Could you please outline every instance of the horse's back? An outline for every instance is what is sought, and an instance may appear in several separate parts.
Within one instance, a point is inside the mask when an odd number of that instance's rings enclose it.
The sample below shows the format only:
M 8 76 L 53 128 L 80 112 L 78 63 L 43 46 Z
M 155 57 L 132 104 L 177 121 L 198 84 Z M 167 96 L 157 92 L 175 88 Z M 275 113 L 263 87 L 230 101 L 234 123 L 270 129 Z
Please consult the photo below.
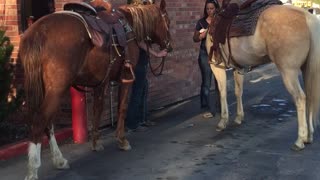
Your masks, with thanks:
M 43 17 L 38 20 L 30 27 L 26 30 L 22 37 L 21 42 L 20 42 L 22 47 L 26 41 L 32 41 L 36 37 L 41 36 L 41 40 L 53 43 L 53 42 L 62 44 L 66 42 L 70 43 L 72 42 L 77 43 L 85 41 L 90 39 L 85 27 L 79 18 L 71 15 L 55 13 L 56 14 L 51 14 Z
M 286 57 L 291 58 L 295 56 L 301 56 L 301 59 L 305 58 L 308 54 L 310 42 L 310 37 L 311 37 L 307 21 L 308 14 L 302 9 L 291 6 L 279 5 L 275 5 L 263 11 L 259 18 L 255 35 L 261 37 L 263 42 L 264 42 L 267 50 L 267 54 L 271 57 L 272 61 L 277 61 Z M 290 57 L 287 56 L 290 55 Z
M 302 36 L 304 35 L 300 33 L 304 33 L 308 31 L 307 22 L 306 16 L 308 15 L 305 11 L 300 8 L 297 8 L 292 6 L 278 5 L 274 5 L 262 12 L 258 22 L 261 29 L 260 29 L 262 33 L 278 36 L 281 36 L 287 38 L 288 34 L 290 36 L 297 35 Z M 276 37 L 280 39 L 282 38 L 280 37 Z
M 23 61 L 23 56 L 38 50 L 40 55 L 44 57 L 50 57 L 55 59 L 59 59 L 62 61 L 67 58 L 72 59 L 68 56 L 74 56 L 74 59 L 80 59 L 84 58 L 85 54 L 89 48 L 93 46 L 87 31 L 84 25 L 78 17 L 73 16 L 65 14 L 51 14 L 43 17 L 36 21 L 23 35 L 20 44 L 20 52 Z

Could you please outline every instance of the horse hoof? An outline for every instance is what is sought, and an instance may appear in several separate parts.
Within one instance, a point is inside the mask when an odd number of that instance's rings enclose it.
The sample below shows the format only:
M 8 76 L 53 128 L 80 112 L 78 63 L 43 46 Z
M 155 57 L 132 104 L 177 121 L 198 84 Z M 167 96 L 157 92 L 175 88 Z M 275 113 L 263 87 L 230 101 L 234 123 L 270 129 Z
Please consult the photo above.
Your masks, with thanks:
M 31 174 L 27 175 L 24 179 L 25 180 L 37 180 L 38 179 L 38 175 L 37 174 L 29 175 Z
M 216 129 L 217 132 L 220 132 L 224 130 L 224 128 L 221 128 L 217 126 Z
M 292 150 L 297 152 L 300 151 L 304 149 L 304 145 L 301 146 L 301 147 L 295 144 L 291 147 Z
M 307 141 L 304 143 L 308 144 L 312 144 L 313 142 L 313 138 L 312 137 L 308 137 Z
M 38 178 L 39 177 L 31 176 L 26 176 L 24 180 L 37 180 Z
M 126 151 L 128 151 L 132 149 L 131 145 L 130 144 L 127 140 L 124 140 L 123 143 L 119 143 L 119 149 Z
M 219 126 L 219 124 L 216 128 L 216 131 L 220 132 L 224 130 L 225 128 L 226 130 L 226 126 Z
M 131 145 L 124 146 L 120 146 L 119 144 L 119 149 L 123 150 L 124 151 L 128 151 L 132 149 Z
M 235 121 L 234 121 L 236 125 L 241 125 L 242 123 L 243 122 L 239 119 L 235 119 Z
M 100 145 L 92 146 L 92 151 L 100 151 L 104 150 L 104 149 L 103 145 L 99 144 Z
M 217 126 L 216 131 L 221 131 L 225 129 L 226 129 L 227 122 L 221 121 L 220 121 Z
M 61 170 L 66 169 L 70 169 L 70 166 L 67 160 L 63 159 L 59 162 L 56 162 L 55 164 L 56 168 Z

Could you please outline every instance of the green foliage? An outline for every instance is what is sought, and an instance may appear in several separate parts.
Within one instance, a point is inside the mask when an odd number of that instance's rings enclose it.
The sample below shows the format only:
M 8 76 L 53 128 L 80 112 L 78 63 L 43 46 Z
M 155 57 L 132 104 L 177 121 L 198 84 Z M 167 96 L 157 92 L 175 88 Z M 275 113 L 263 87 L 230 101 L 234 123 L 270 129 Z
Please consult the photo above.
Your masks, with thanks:
M 10 101 L 8 101 L 8 98 L 12 90 L 13 68 L 11 64 L 10 63 L 11 55 L 13 50 L 13 46 L 10 42 L 10 38 L 5 35 L 5 31 L 4 30 L 0 30 L 0 122 L 6 119 L 7 119 L 8 115 L 16 110 L 20 105 L 22 101 L 22 94 L 21 92 L 17 93 L 17 97 L 12 97 Z

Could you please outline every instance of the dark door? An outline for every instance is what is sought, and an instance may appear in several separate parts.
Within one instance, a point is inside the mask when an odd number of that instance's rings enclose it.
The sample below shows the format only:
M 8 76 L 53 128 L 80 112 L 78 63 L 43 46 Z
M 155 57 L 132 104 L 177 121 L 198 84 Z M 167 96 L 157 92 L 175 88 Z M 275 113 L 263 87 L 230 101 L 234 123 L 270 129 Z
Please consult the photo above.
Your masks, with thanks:
M 54 4 L 53 0 L 32 0 L 32 14 L 34 17 L 35 21 L 42 17 L 43 16 L 47 15 L 48 14 L 52 13 L 52 5 L 54 5 Z
M 30 20 L 35 21 L 42 17 L 55 11 L 55 5 L 54 0 L 25 0 L 21 1 L 21 8 L 22 28 L 23 32 L 28 26 L 28 23 L 30 23 Z

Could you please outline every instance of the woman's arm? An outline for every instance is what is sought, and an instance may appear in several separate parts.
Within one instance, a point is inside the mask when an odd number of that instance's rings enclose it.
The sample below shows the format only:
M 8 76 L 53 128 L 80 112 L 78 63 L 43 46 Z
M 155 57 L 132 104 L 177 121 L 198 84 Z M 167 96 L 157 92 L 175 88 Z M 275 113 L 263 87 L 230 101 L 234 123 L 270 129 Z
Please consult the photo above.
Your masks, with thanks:
M 207 29 L 202 29 L 199 31 L 195 30 L 193 37 L 193 41 L 195 42 L 199 42 L 205 38 L 206 37 Z
M 200 32 L 196 30 L 195 31 L 193 37 L 193 41 L 196 42 L 200 42 L 200 37 L 199 39 L 200 35 Z
M 162 50 L 158 52 L 157 52 L 150 47 L 148 47 L 146 43 L 143 41 L 142 41 L 138 43 L 139 47 L 143 49 L 148 52 L 149 50 L 149 53 L 156 57 L 164 57 L 168 55 L 166 54 L 168 54 L 166 49 Z

